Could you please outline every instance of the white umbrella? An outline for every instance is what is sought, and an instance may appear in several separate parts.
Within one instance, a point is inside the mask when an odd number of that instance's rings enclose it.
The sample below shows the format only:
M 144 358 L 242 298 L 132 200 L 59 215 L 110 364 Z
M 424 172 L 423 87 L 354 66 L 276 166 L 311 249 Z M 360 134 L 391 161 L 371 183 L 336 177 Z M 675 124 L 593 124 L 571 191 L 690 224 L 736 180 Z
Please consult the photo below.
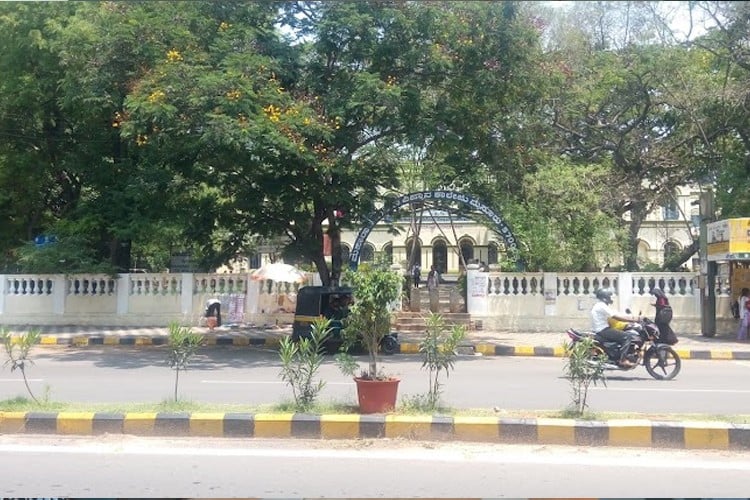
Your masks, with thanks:
M 270 280 L 279 282 L 300 283 L 306 281 L 307 277 L 305 273 L 294 266 L 282 263 L 269 263 L 271 264 L 266 264 L 255 270 L 250 275 L 251 279 L 257 281 Z

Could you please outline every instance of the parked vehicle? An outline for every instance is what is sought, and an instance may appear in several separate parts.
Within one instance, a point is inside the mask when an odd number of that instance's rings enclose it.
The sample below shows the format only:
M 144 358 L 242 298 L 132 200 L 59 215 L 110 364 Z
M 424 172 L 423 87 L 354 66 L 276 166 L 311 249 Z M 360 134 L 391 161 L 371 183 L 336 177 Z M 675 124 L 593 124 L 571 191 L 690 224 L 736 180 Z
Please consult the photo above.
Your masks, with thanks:
M 311 326 L 313 321 L 321 316 L 331 320 L 332 331 L 325 344 L 326 352 L 337 352 L 343 343 L 341 331 L 350 306 L 353 302 L 353 290 L 349 287 L 305 286 L 298 290 L 291 340 L 296 341 L 302 338 L 309 338 L 311 334 Z M 395 331 L 384 337 L 379 346 L 384 354 L 393 354 L 399 349 L 398 335 Z
M 566 333 L 573 343 L 577 342 L 586 337 L 593 337 L 595 344 L 593 355 L 600 356 L 606 356 L 605 368 L 609 370 L 629 371 L 642 363 L 651 377 L 660 380 L 670 380 L 677 376 L 681 368 L 681 359 L 675 350 L 669 345 L 660 341 L 660 332 L 655 323 L 647 318 L 643 318 L 639 321 L 625 324 L 625 331 L 633 334 L 630 350 L 625 357 L 634 364 L 629 367 L 623 367 L 618 364 L 620 357 L 620 345 L 615 342 L 607 342 L 590 332 L 581 332 L 571 328 Z

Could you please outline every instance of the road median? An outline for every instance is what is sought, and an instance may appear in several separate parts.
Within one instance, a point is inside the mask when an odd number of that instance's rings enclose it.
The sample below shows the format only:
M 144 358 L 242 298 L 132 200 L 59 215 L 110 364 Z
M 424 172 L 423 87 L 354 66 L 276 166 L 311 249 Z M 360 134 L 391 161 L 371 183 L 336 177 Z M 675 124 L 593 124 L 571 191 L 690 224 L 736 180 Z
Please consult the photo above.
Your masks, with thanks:
M 0 434 L 47 434 L 80 435 L 123 434 L 128 435 L 202 437 L 320 439 L 402 439 L 426 441 L 463 441 L 472 442 L 661 448 L 739 450 L 750 450 L 750 425 L 713 421 L 662 421 L 638 419 L 584 420 L 560 418 L 514 418 L 479 416 L 361 415 L 347 414 L 259 413 L 216 413 L 166 412 L 144 413 L 72 412 L 0 412 Z

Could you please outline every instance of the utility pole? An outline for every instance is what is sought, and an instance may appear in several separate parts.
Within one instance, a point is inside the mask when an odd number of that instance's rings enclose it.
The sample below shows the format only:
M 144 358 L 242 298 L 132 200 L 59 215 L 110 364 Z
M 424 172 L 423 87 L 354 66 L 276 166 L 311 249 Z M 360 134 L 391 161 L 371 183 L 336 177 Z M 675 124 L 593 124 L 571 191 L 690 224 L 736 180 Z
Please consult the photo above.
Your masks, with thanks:
M 700 211 L 700 234 L 699 238 L 700 270 L 699 283 L 701 307 L 701 332 L 703 336 L 712 337 L 716 335 L 716 302 L 715 291 L 716 285 L 717 263 L 712 261 L 708 261 L 708 241 L 707 224 L 714 221 L 714 198 L 713 193 L 710 189 L 701 193 L 698 203 Z

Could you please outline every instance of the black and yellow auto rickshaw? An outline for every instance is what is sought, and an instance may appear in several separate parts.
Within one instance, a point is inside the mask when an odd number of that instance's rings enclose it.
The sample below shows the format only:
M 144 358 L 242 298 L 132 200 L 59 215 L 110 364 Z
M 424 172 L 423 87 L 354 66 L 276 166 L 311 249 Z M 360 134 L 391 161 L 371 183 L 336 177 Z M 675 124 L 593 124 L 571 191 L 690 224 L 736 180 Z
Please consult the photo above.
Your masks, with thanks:
M 314 320 L 323 317 L 331 320 L 332 331 L 326 342 L 325 349 L 329 352 L 338 351 L 343 342 L 341 331 L 349 307 L 353 302 L 353 290 L 348 287 L 318 286 L 306 286 L 298 290 L 291 340 L 296 341 L 302 338 L 309 338 L 311 334 L 311 326 Z M 385 337 L 381 343 L 382 353 L 391 354 L 397 352 L 399 346 L 396 333 L 391 333 Z

